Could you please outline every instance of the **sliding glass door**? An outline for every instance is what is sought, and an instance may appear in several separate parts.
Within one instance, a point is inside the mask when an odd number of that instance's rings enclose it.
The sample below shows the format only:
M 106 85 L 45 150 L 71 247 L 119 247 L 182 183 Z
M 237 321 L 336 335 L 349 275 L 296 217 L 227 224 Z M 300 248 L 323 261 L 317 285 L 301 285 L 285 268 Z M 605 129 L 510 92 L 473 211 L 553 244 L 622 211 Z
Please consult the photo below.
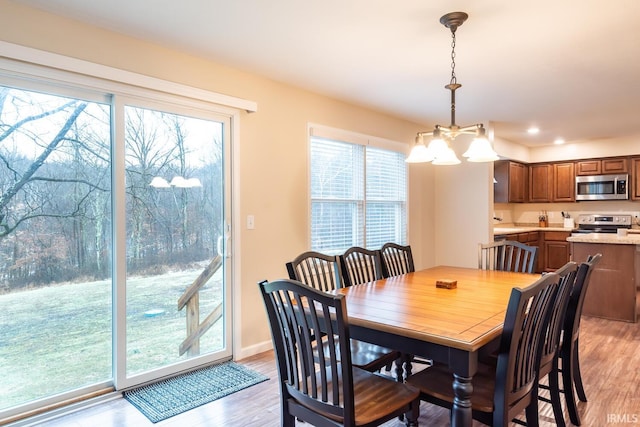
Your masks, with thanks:
M 206 360 L 219 359 L 231 356 L 230 347 L 226 341 L 228 337 L 226 271 L 224 252 L 226 187 L 224 135 L 229 122 L 223 118 L 204 118 L 164 111 L 140 106 L 124 106 L 126 217 L 126 305 L 125 379 L 119 387 L 140 383 L 157 376 L 171 374 Z
M 149 92 L 135 98 L 127 94 L 96 92 L 81 86 L 51 84 L 0 73 L 0 373 L 0 420 L 94 394 L 131 387 L 207 363 L 231 358 L 230 272 L 227 245 L 230 238 L 230 139 L 232 111 L 214 111 L 211 104 Z

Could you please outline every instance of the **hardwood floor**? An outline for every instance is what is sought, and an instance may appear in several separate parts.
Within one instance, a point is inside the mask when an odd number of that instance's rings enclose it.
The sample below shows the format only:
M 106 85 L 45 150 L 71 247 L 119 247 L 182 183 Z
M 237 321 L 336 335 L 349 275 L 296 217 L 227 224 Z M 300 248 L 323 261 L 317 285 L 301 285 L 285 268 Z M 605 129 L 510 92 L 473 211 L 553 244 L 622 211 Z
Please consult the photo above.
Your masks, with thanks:
M 582 323 L 580 346 L 583 377 L 589 402 L 579 404 L 583 426 L 640 426 L 640 324 L 620 322 L 584 317 Z M 272 352 L 266 352 L 238 362 L 269 376 L 270 380 L 156 424 L 152 423 L 125 400 L 121 398 L 100 404 L 45 422 L 31 425 L 50 427 L 94 427 L 149 426 L 170 427 L 238 426 L 253 427 L 278 426 L 280 422 L 278 389 L 276 384 L 277 373 Z M 423 403 L 421 407 L 420 425 L 425 426 L 449 425 L 448 411 Z M 542 427 L 554 426 L 553 415 L 550 405 L 540 402 L 540 423 Z M 395 420 L 388 422 L 385 426 L 399 426 L 403 424 Z M 569 426 L 569 415 L 565 414 L 566 421 Z M 482 425 L 474 422 L 474 427 Z

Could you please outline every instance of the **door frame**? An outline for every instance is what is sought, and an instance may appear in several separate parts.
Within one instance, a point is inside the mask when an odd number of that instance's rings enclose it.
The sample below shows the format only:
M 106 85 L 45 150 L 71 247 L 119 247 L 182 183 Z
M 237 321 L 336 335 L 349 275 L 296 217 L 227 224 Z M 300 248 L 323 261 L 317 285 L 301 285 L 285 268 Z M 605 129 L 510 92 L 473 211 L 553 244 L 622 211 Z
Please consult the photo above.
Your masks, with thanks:
M 236 308 L 233 304 L 235 290 L 233 244 L 234 239 L 232 223 L 233 203 L 233 176 L 236 169 L 232 163 L 233 139 L 238 112 L 234 110 L 226 111 L 219 111 L 195 101 L 176 100 L 155 94 L 152 100 L 136 96 L 114 95 L 112 106 L 113 111 L 112 160 L 113 248 L 113 347 L 113 375 L 115 390 L 122 390 L 131 388 L 172 376 L 212 363 L 232 359 L 234 354 Z M 127 345 L 126 304 L 126 255 L 127 251 L 125 175 L 125 124 L 124 111 L 126 105 L 168 112 L 223 123 L 223 135 L 222 148 L 223 152 L 224 200 L 223 228 L 227 230 L 228 235 L 226 239 L 223 261 L 224 307 L 224 350 L 210 354 L 204 354 L 157 368 L 128 376 L 126 370 Z

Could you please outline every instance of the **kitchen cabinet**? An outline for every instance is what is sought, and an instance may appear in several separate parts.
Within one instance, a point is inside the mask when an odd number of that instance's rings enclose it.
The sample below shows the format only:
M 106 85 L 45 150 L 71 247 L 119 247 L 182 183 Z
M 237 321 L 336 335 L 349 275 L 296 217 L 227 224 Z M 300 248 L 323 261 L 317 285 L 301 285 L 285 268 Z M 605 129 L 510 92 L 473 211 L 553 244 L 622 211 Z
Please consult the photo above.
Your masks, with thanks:
M 553 183 L 552 187 L 553 191 L 553 195 L 552 202 L 575 202 L 575 167 L 574 162 L 566 162 L 562 163 L 553 163 Z
M 527 182 L 528 176 L 527 169 L 527 165 L 521 163 L 510 161 L 498 161 L 494 163 L 494 178 L 498 181 L 494 185 L 494 202 L 499 203 L 523 203 L 527 201 Z
M 552 185 L 553 183 L 553 168 L 551 164 L 547 163 L 540 164 L 529 164 L 529 190 L 528 199 L 530 203 L 551 202 L 553 197 Z
M 576 175 L 580 176 L 589 175 L 599 175 L 602 173 L 601 166 L 601 161 L 594 159 L 592 160 L 588 160 L 580 161 L 576 162 Z
M 545 231 L 540 233 L 540 248 L 539 261 L 542 260 L 541 265 L 539 262 L 541 272 L 552 272 L 565 265 L 571 258 L 571 244 L 565 240 L 570 236 L 570 232 L 558 231 Z
M 527 232 L 504 235 L 505 239 L 508 240 L 516 241 L 532 246 L 538 246 L 539 232 L 534 231 L 532 232 Z
M 542 202 L 575 202 L 575 167 L 573 162 L 564 162 L 562 163 L 541 163 L 528 165 L 529 172 L 528 187 L 528 201 L 533 203 Z
M 599 159 L 591 159 L 579 161 L 576 162 L 576 175 L 580 176 L 587 175 L 616 174 L 623 173 L 628 173 L 629 169 L 628 165 L 628 161 L 626 157 L 617 157 L 619 158 Z
M 631 198 L 634 200 L 640 200 L 640 157 L 635 157 L 631 159 L 632 167 L 632 176 L 630 177 L 631 187 L 630 186 Z
M 600 262 L 594 266 L 584 302 L 583 309 L 583 314 L 603 318 L 633 322 L 637 322 L 636 289 L 636 283 L 640 278 L 640 250 L 636 249 L 636 245 L 593 243 L 585 243 L 573 242 L 572 259 L 577 262 L 584 262 L 589 255 L 602 254 Z

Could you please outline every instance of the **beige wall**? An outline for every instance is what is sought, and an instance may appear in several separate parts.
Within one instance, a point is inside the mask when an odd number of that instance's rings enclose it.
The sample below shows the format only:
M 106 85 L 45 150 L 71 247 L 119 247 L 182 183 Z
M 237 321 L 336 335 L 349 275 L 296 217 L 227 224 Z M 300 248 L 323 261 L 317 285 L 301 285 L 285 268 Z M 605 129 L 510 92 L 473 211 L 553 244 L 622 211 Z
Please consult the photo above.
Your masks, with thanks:
M 535 148 L 530 150 L 530 163 L 538 162 L 555 161 L 617 156 L 636 155 L 640 154 L 640 136 L 631 137 L 612 139 L 605 139 L 589 141 L 584 141 L 556 146 L 548 146 Z
M 236 256 L 240 280 L 234 284 L 235 296 L 239 298 L 239 356 L 246 356 L 271 342 L 256 284 L 261 279 L 273 279 L 286 276 L 284 263 L 308 247 L 307 163 L 308 159 L 307 126 L 310 122 L 403 142 L 412 142 L 415 134 L 422 126 L 312 93 L 170 49 L 129 38 L 6 1 L 0 0 L 0 40 L 89 61 L 257 102 L 258 112 L 240 114 L 240 139 L 235 142 L 239 179 L 234 190 L 240 219 L 235 229 L 237 239 Z M 435 261 L 434 226 L 436 219 L 435 206 L 434 169 L 433 165 L 410 165 L 410 183 L 409 230 L 417 268 L 433 265 Z M 255 230 L 248 230 L 243 226 L 247 214 L 255 214 Z
M 496 137 L 494 143 L 496 151 L 504 158 L 527 163 L 531 163 L 572 160 L 592 158 L 636 155 L 640 154 L 640 136 L 630 136 L 613 139 L 605 139 L 573 142 L 561 145 L 550 145 L 538 147 L 528 147 L 504 140 Z
M 456 167 L 441 167 L 436 170 L 436 190 L 435 235 L 435 265 L 450 265 L 473 268 L 477 267 L 478 251 L 478 243 L 485 242 L 492 240 L 490 233 L 492 229 L 491 220 L 493 212 L 493 163 L 470 163 L 464 162 Z M 491 193 L 487 192 L 490 187 Z

